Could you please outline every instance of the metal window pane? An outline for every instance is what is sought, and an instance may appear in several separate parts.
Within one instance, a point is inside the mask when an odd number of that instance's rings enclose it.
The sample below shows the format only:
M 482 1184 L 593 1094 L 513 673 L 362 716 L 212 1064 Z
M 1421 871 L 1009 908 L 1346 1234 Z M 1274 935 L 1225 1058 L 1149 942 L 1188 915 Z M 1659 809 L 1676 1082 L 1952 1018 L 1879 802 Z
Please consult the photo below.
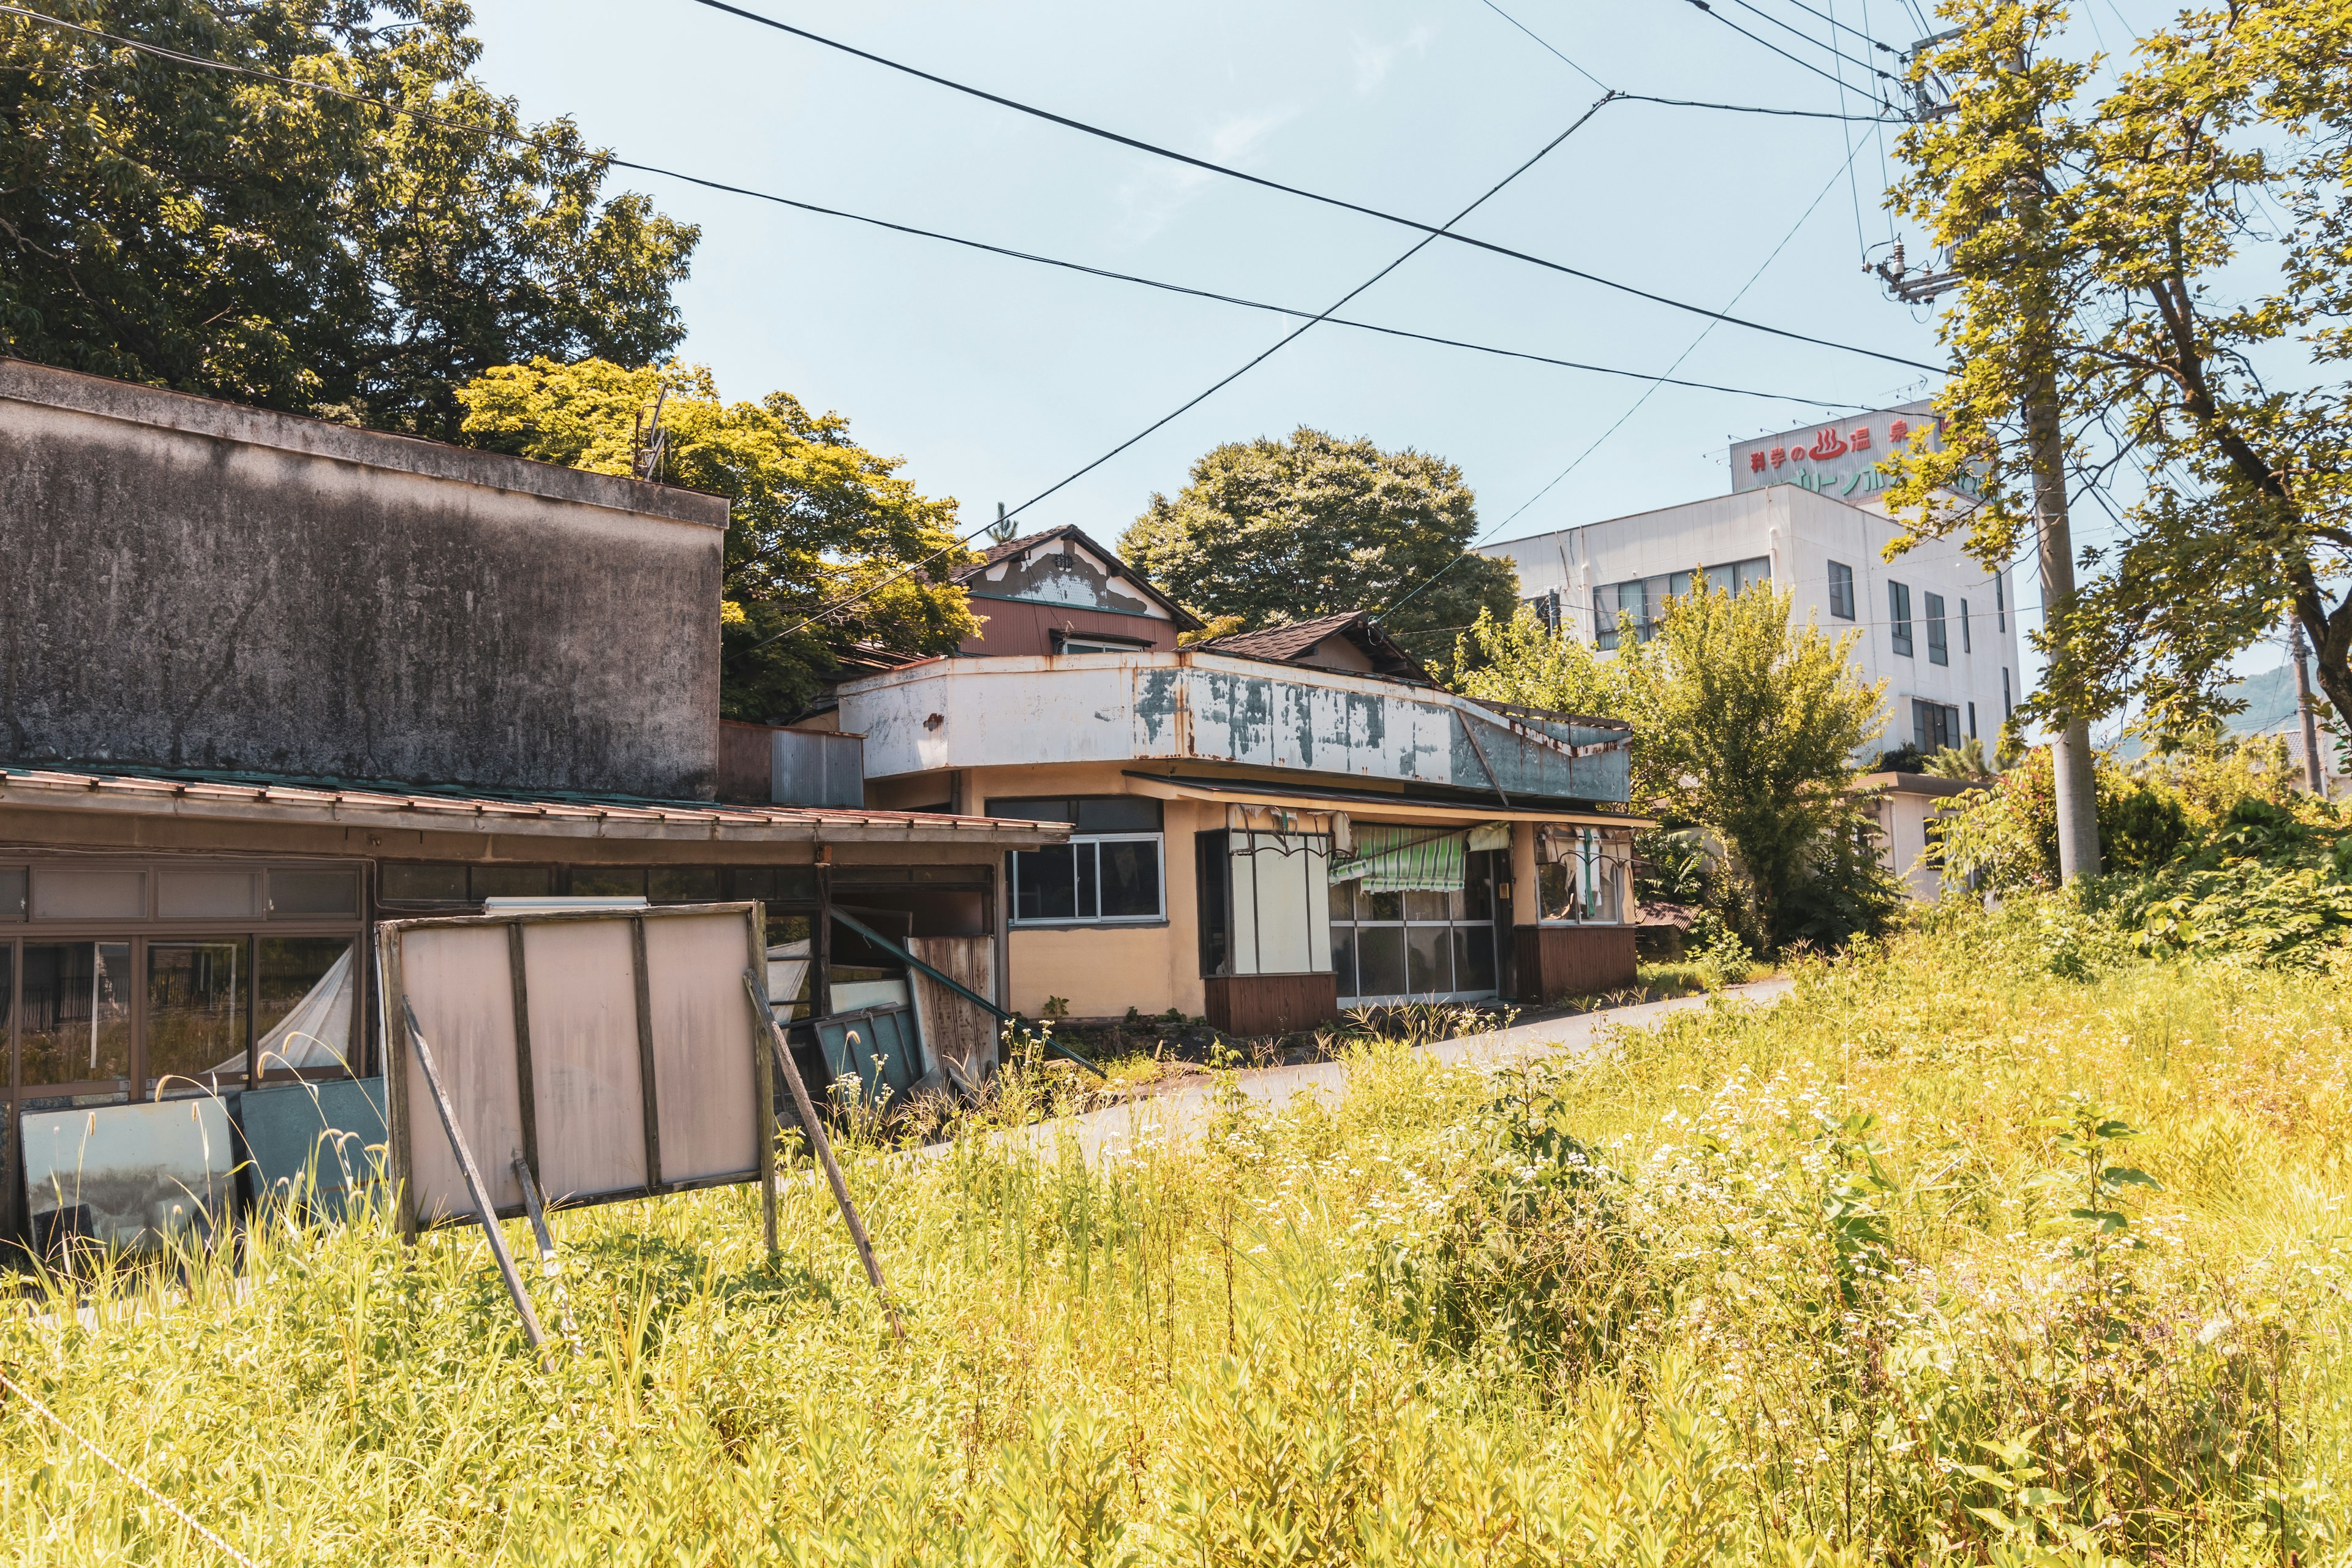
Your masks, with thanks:
M 1069 920 L 1078 913 L 1075 847 L 1064 845 L 1013 852 L 1014 878 L 1014 918 L 1018 921 Z
M 552 893 L 551 868 L 541 866 L 474 866 L 470 872 L 470 897 L 477 902 L 491 898 L 545 898 Z
M 1405 920 L 1412 921 L 1443 921 L 1450 917 L 1448 895 L 1443 891 L 1423 890 L 1408 890 L 1403 894 Z
M 1832 617 L 1848 620 L 1855 619 L 1855 604 L 1853 571 L 1850 565 L 1833 561 L 1828 563 L 1830 608 Z
M 31 911 L 33 919 L 142 919 L 146 914 L 145 875 L 142 871 L 68 868 L 39 867 L 32 871 Z
M 1045 822 L 1076 823 L 1077 815 L 1074 802 L 1063 797 L 1012 797 L 988 799 L 985 804 L 985 814 L 992 817 Z
M 1098 892 L 1098 853 L 1097 846 L 1089 842 L 1073 844 L 1076 876 L 1076 917 L 1082 920 L 1099 918 Z
M 380 873 L 380 896 L 389 901 L 410 902 L 464 902 L 467 898 L 467 868 L 463 864 L 394 862 L 383 863 Z
M 1406 993 L 1405 927 L 1391 926 L 1357 929 L 1356 949 L 1360 975 L 1360 996 L 1402 995 Z
M 1329 916 L 1333 921 L 1351 921 L 1354 916 L 1355 882 L 1332 882 L 1328 888 Z
M 122 942 L 27 943 L 24 949 L 23 1016 L 20 1030 L 22 1083 L 28 1087 L 128 1079 L 131 1047 L 130 943 Z
M 1161 911 L 1160 844 L 1155 838 L 1106 842 L 1098 846 L 1100 913 L 1104 919 L 1158 918 Z
M 352 869 L 275 869 L 268 874 L 268 910 L 274 917 L 317 915 L 355 915 L 358 911 L 358 878 Z
M 0 868 L 0 921 L 21 921 L 26 918 L 28 900 L 28 876 L 25 868 Z
M 1356 955 L 1357 931 L 1353 926 L 1335 926 L 1332 931 L 1332 957 L 1338 994 L 1342 997 L 1351 997 L 1362 994 L 1356 984 Z
M 1960 632 L 1961 647 L 1963 654 L 1972 653 L 1972 638 L 1968 601 L 1964 597 L 1958 600 L 1958 621 Z
M 353 1022 L 359 986 L 354 942 L 341 937 L 262 938 L 257 944 L 256 1071 L 262 1076 L 292 1070 L 338 1069 L 355 1072 Z
M 148 1081 L 164 1094 L 214 1089 L 244 1079 L 247 1073 L 245 1003 L 248 970 L 246 942 L 237 939 L 222 942 L 149 942 L 145 1034 L 145 1071 Z
M 257 912 L 258 876 L 251 870 L 208 868 L 191 870 L 165 870 L 158 874 L 158 914 L 164 919 L 248 918 Z
M 610 898 L 645 897 L 647 889 L 647 873 L 643 868 L 594 868 L 576 867 L 571 871 L 570 885 L 571 896 Z
M 1456 989 L 1464 991 L 1484 991 L 1496 988 L 1493 927 L 1489 925 L 1462 925 L 1453 929 L 1454 970 Z
M 650 900 L 654 902 L 682 903 L 703 903 L 718 901 L 719 894 L 718 868 L 714 867 L 662 867 L 652 868 L 648 880 Z
M 1402 894 L 1393 891 L 1360 893 L 1357 917 L 1360 921 L 1398 921 L 1403 919 Z
M 1082 834 L 1160 833 L 1162 828 L 1162 805 L 1156 799 L 1135 796 L 1086 797 L 1076 801 L 1076 829 Z
M 1451 930 L 1441 927 L 1407 927 L 1408 991 L 1416 995 L 1453 991 Z

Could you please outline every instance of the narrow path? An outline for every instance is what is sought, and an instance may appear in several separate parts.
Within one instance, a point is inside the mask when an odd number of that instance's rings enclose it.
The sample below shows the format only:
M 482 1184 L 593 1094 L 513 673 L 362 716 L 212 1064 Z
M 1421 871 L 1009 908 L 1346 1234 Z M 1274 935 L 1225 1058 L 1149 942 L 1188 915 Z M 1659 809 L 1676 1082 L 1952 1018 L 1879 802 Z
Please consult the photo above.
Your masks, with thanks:
M 1418 1054 L 1435 1063 L 1494 1068 L 1559 1053 L 1591 1051 L 1604 1028 L 1620 1026 L 1646 1026 L 1673 1013 L 1705 1006 L 1706 995 L 1690 995 L 1538 1022 L 1418 1047 Z M 1220 1084 L 1195 1084 L 1073 1117 L 1041 1123 L 1027 1131 L 1033 1143 L 1054 1147 L 1066 1136 L 1074 1138 L 1087 1160 L 1122 1152 L 1149 1142 L 1179 1141 L 1196 1134 L 1210 1119 Z M 1328 1061 L 1235 1072 L 1232 1081 L 1247 1097 L 1278 1110 L 1305 1093 L 1337 1099 L 1345 1090 L 1346 1064 Z M 1761 1005 L 1774 1003 L 1792 987 L 1791 981 L 1777 977 L 1726 988 L 1719 995 Z

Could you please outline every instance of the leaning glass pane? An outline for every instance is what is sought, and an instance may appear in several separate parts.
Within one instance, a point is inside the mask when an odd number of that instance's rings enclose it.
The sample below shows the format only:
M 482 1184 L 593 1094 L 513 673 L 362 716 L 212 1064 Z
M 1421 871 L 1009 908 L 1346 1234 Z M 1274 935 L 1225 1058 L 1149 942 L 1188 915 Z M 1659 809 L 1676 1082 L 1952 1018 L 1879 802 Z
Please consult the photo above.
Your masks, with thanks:
M 257 976 L 258 994 L 255 1060 L 258 1075 L 322 1069 L 356 1072 L 352 1030 L 358 987 L 353 942 L 346 938 L 265 938 L 257 944 Z
M 245 995 L 248 976 L 246 942 L 240 939 L 224 942 L 150 943 L 148 947 L 145 1071 L 149 1082 L 165 1095 L 239 1084 L 247 1076 Z
M 28 1087 L 124 1079 L 131 1069 L 129 943 L 27 943 L 24 949 L 23 1016 L 20 1035 L 22 1082 Z
M 1076 914 L 1076 879 L 1075 852 L 1072 846 L 1064 845 L 1014 853 L 1014 919 L 1022 921 L 1068 920 Z
M 1157 839 L 1108 841 L 1099 845 L 1100 883 L 1100 912 L 1104 919 L 1152 919 L 1160 915 L 1160 843 Z
M 1578 918 L 1579 910 L 1575 881 L 1569 865 L 1557 861 L 1540 863 L 1538 869 L 1540 918 L 1547 920 L 1567 920 Z

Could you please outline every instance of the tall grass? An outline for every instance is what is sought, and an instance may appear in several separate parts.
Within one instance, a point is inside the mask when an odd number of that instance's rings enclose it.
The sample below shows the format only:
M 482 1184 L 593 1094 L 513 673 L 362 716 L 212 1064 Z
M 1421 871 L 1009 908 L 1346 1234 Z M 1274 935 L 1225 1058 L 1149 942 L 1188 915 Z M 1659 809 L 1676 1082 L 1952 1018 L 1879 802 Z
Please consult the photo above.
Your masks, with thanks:
M 2342 1266 L 2352 990 L 2339 979 L 2120 959 L 2052 963 L 2048 933 L 2018 915 L 1800 970 L 1796 993 L 1771 1010 L 1720 1004 L 1621 1039 L 1606 1060 L 1489 1079 L 1379 1047 L 1355 1056 L 1346 1100 L 1266 1115 L 1235 1101 L 1200 1142 L 1089 1168 L 1070 1148 L 971 1128 L 935 1158 L 851 1148 L 848 1173 L 905 1312 L 908 1342 L 897 1347 L 820 1183 L 787 1188 L 782 1259 L 764 1258 L 752 1194 L 743 1188 L 559 1215 L 577 1348 L 544 1373 L 525 1352 L 478 1234 L 450 1230 L 404 1248 L 377 1223 L 257 1233 L 245 1263 L 66 1283 L 0 1319 L 0 1365 L 81 1432 L 264 1563 L 1441 1563 L 2023 1561 L 2318 1562 L 2338 1552 L 2352 1440 Z M 22 1563 L 217 1563 L 213 1550 L 14 1401 L 0 1401 L 0 1542 Z

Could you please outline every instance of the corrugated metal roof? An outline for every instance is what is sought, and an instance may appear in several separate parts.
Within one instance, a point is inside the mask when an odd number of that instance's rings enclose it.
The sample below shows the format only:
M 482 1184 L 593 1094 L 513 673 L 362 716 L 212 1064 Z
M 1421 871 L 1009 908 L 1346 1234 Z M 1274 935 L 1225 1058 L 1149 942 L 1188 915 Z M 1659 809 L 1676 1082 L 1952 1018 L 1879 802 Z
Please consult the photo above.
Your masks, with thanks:
M 96 769 L 82 763 L 75 768 L 0 768 L 0 805 L 91 806 L 155 814 L 193 814 L 243 819 L 370 821 L 448 831 L 534 832 L 562 837 L 677 837 L 679 829 L 719 837 L 854 840 L 960 839 L 1018 844 L 1056 840 L 1067 834 L 1064 826 L 923 812 L 668 801 L 572 793 L 511 794 L 465 788 L 176 770 Z

